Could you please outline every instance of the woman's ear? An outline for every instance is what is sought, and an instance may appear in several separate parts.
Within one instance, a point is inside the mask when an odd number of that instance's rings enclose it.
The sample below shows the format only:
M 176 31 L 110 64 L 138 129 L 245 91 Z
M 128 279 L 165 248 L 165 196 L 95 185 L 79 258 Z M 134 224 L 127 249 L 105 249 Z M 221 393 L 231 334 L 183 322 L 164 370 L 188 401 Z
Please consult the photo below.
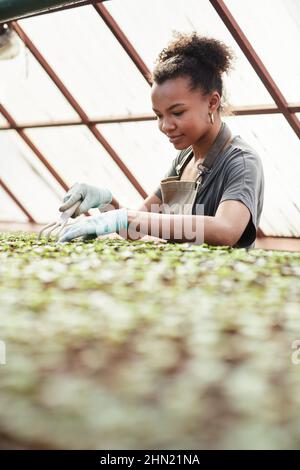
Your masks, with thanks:
M 209 102 L 209 108 L 210 112 L 214 112 L 219 108 L 221 99 L 219 93 L 216 91 L 211 94 Z

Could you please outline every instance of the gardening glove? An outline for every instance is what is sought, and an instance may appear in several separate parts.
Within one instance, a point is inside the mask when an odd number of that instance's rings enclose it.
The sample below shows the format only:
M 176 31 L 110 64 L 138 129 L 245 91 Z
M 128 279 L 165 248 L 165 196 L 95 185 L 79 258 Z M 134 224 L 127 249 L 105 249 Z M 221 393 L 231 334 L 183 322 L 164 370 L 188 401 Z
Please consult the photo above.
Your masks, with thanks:
M 82 202 L 76 210 L 72 216 L 74 218 L 86 212 L 92 208 L 100 208 L 108 204 L 112 201 L 112 193 L 107 189 L 102 189 L 83 183 L 75 183 L 70 189 L 65 196 L 63 200 L 64 204 L 63 204 L 58 208 L 62 213 L 74 205 L 77 201 L 82 200 Z
M 127 209 L 119 209 L 110 211 L 94 216 L 88 217 L 74 224 L 66 229 L 58 241 L 62 243 L 67 242 L 79 237 L 86 239 L 94 238 L 101 235 L 122 231 L 122 230 L 127 232 L 128 224 Z

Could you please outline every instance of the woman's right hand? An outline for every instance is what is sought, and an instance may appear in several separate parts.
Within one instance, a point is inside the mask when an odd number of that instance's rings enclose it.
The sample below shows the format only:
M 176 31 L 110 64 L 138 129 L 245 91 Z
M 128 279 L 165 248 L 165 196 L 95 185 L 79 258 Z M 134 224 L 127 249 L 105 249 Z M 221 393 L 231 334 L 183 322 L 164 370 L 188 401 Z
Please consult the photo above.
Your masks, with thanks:
M 75 183 L 69 190 L 65 196 L 63 200 L 64 204 L 63 204 L 58 208 L 61 212 L 65 211 L 75 204 L 77 201 L 82 200 L 82 202 L 79 206 L 74 213 L 72 217 L 76 217 L 86 212 L 92 208 L 100 208 L 106 205 L 111 203 L 112 199 L 112 193 L 107 189 L 102 189 L 83 183 Z

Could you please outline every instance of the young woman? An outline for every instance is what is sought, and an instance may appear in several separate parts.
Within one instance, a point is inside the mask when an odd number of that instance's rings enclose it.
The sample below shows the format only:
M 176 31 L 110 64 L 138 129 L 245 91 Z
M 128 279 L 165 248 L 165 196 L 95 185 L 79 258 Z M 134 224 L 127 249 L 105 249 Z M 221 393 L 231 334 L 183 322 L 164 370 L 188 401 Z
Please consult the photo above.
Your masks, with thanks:
M 222 74 L 230 69 L 232 58 L 231 50 L 220 41 L 200 36 L 195 32 L 189 35 L 177 33 L 175 38 L 159 55 L 152 76 L 152 90 L 151 94 L 153 109 L 157 117 L 159 130 L 164 133 L 175 148 L 179 151 L 169 171 L 155 192 L 146 199 L 139 211 L 121 208 L 109 190 L 83 184 L 76 184 L 68 191 L 60 210 L 65 211 L 77 201 L 83 200 L 76 212 L 76 216 L 96 206 L 107 211 L 96 216 L 89 217 L 67 229 L 59 241 L 65 242 L 81 236 L 85 238 L 115 232 L 132 239 L 145 235 L 151 235 L 174 242 L 192 242 L 250 248 L 254 243 L 263 205 L 264 179 L 261 161 L 257 153 L 239 136 L 232 136 L 228 127 L 221 119 L 223 86 Z

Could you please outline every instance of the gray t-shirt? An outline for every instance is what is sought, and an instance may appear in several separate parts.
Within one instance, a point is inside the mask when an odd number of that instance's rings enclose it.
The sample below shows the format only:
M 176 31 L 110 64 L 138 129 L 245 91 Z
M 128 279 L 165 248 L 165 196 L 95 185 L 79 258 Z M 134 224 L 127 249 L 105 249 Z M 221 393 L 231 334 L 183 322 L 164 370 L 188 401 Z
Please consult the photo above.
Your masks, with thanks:
M 254 149 L 252 148 L 238 135 L 234 137 L 229 146 L 217 158 L 212 167 L 210 172 L 204 175 L 202 181 L 203 184 L 198 193 L 193 209 L 192 213 L 195 214 L 195 206 L 203 203 L 204 215 L 211 216 L 215 215 L 219 205 L 222 201 L 229 200 L 234 200 L 241 201 L 250 211 L 251 217 L 247 226 L 241 237 L 234 247 L 241 248 L 253 248 L 256 237 L 256 233 L 259 223 L 263 206 L 264 188 L 264 174 L 261 159 Z M 164 177 L 177 176 L 176 167 L 182 160 L 187 153 L 187 150 L 181 150 L 173 162 L 170 169 Z M 161 200 L 162 198 L 160 187 L 154 192 Z M 190 150 L 192 154 L 192 146 Z

